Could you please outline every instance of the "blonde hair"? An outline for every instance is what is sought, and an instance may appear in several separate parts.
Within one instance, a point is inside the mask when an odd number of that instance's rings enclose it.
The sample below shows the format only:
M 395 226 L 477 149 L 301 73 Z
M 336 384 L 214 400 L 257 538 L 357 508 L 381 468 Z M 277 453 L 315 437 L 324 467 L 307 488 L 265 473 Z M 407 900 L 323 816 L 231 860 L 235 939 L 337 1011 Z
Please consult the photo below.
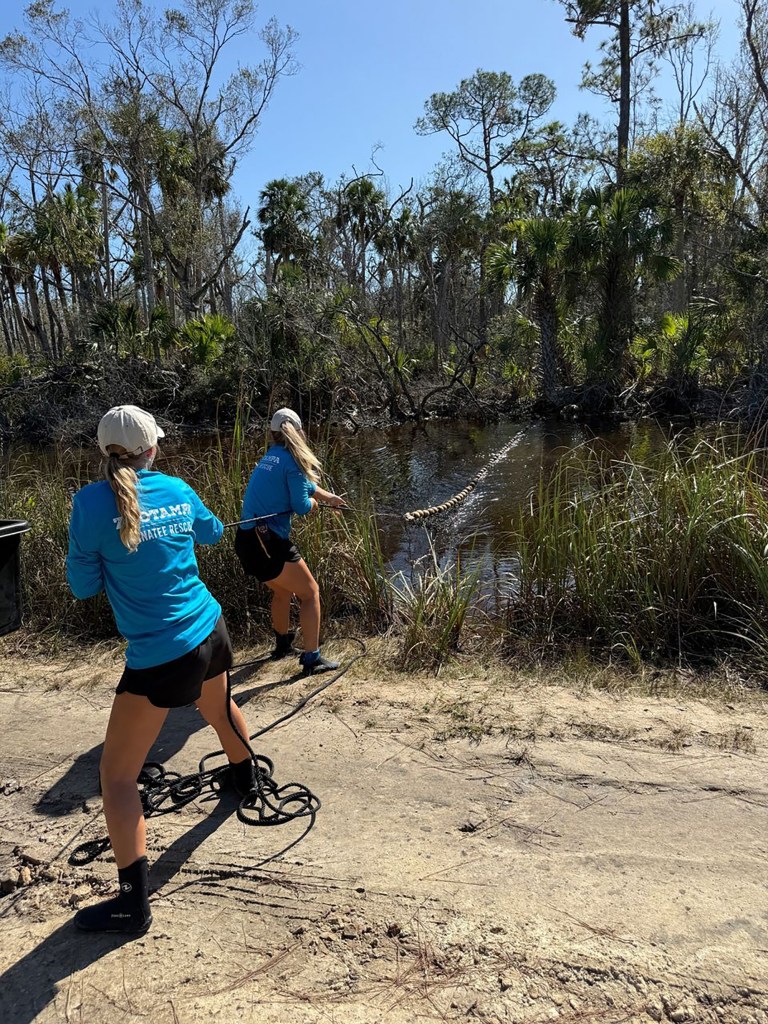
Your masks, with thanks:
M 280 432 L 272 432 L 275 440 L 285 446 L 292 456 L 301 470 L 309 480 L 317 484 L 320 480 L 322 467 L 320 462 L 307 443 L 303 430 L 298 430 L 290 421 L 286 420 L 281 424 Z
M 104 465 L 104 474 L 115 496 L 118 511 L 120 518 L 119 533 L 121 541 L 131 554 L 138 549 L 140 539 L 140 507 L 138 498 L 136 470 L 143 468 L 152 460 L 147 452 L 136 455 L 132 455 L 119 446 L 113 445 L 108 448 L 109 453 Z

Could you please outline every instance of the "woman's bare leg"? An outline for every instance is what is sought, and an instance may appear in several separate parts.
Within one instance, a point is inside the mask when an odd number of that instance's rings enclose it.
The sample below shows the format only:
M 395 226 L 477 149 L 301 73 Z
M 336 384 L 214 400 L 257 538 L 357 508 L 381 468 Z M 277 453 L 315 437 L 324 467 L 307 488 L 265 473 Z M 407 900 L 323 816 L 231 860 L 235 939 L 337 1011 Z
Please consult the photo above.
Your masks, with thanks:
M 300 603 L 300 618 L 304 651 L 314 651 L 319 648 L 320 610 L 320 596 L 318 586 L 307 566 L 305 561 L 302 559 L 297 562 L 288 562 L 279 576 L 268 583 L 275 593 L 278 590 L 295 594 Z
M 198 709 L 205 719 L 215 730 L 222 747 L 230 762 L 238 763 L 250 757 L 250 752 L 239 739 L 230 722 L 227 713 L 227 693 L 226 672 L 204 681 L 200 698 L 195 702 Z M 231 698 L 229 704 L 232 718 L 236 728 L 245 739 L 250 735 L 243 714 Z
M 274 631 L 278 634 L 285 635 L 290 631 L 290 607 L 292 592 L 278 585 L 274 579 L 266 583 L 272 592 L 271 609 L 271 620 Z
M 118 869 L 127 867 L 146 854 L 146 826 L 136 780 L 167 715 L 167 709 L 156 707 L 145 697 L 126 692 L 115 696 L 108 726 L 100 766 L 100 774 L 105 818 Z

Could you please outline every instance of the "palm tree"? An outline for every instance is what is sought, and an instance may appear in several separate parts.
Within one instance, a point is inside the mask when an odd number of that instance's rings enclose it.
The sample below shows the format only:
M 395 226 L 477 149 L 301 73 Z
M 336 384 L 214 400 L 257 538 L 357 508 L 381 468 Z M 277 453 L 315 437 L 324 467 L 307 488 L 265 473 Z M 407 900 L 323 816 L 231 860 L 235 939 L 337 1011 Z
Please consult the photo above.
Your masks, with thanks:
M 367 254 L 369 245 L 381 228 L 386 212 L 386 202 L 384 193 L 376 187 L 370 178 L 362 177 L 349 183 L 339 195 L 336 219 L 336 226 L 340 231 L 351 230 L 353 245 L 347 255 L 347 268 L 351 282 L 360 286 L 361 291 L 364 295 L 366 291 Z
M 266 259 L 265 276 L 268 294 L 272 291 L 276 277 L 282 263 L 297 259 L 308 252 L 309 242 L 306 230 L 309 214 L 307 194 L 300 182 L 283 178 L 269 181 L 260 195 L 260 206 L 256 214 L 262 229 L 256 233 L 264 247 Z
M 18 297 L 17 288 L 21 278 L 18 267 L 14 266 L 11 242 L 12 237 L 5 223 L 0 222 L 0 272 L 3 284 L 7 291 L 13 320 L 3 324 L 6 332 L 6 344 L 9 354 L 13 354 L 13 345 L 11 333 L 11 322 L 15 330 L 15 334 L 27 353 L 31 355 L 31 346 L 24 316 Z
M 95 299 L 94 268 L 98 265 L 101 245 L 101 218 L 98 195 L 90 186 L 83 184 L 74 187 L 67 183 L 62 192 L 53 194 L 49 198 L 50 208 L 49 241 L 56 247 L 61 264 L 68 269 L 73 297 L 76 298 L 81 311 L 87 314 L 93 306 Z
M 374 240 L 374 246 L 385 264 L 389 267 L 392 277 L 398 326 L 398 341 L 402 346 L 404 339 L 404 284 L 406 269 L 413 263 L 417 256 L 416 237 L 416 225 L 412 209 L 405 204 L 397 217 L 388 221 L 379 232 Z
M 567 281 L 578 273 L 578 262 L 575 257 L 573 223 L 570 215 L 564 213 L 561 217 L 545 216 L 520 219 L 506 225 L 504 231 L 509 237 L 508 241 L 492 243 L 486 253 L 486 268 L 492 280 L 503 287 L 513 280 L 522 299 L 530 299 L 540 336 L 539 371 L 541 394 L 548 403 L 556 406 L 559 402 L 559 367 L 562 359 L 559 347 L 560 307 Z
M 422 273 L 429 296 L 434 325 L 434 368 L 436 375 L 442 371 L 443 357 L 449 346 L 452 309 L 454 324 L 456 323 L 462 277 L 471 279 L 474 268 L 468 261 L 479 258 L 483 243 L 483 222 L 476 197 L 461 189 L 437 187 L 431 193 L 431 207 L 422 221 L 417 243 Z
M 6 278 L 9 283 L 22 337 L 28 341 L 28 328 L 30 327 L 37 338 L 44 355 L 49 359 L 52 355 L 50 343 L 42 318 L 35 274 L 38 264 L 35 235 L 29 231 L 19 231 L 4 238 L 4 259 Z M 17 281 L 22 285 L 30 318 L 26 319 L 21 313 L 16 292 Z
M 598 294 L 598 325 L 589 375 L 605 377 L 611 391 L 622 377 L 626 355 L 634 332 L 634 304 L 636 288 L 641 278 L 645 286 L 671 280 L 681 271 L 680 261 L 668 251 L 675 237 L 672 221 L 658 213 L 653 198 L 634 189 L 609 187 L 602 189 L 588 189 L 582 195 L 579 206 L 577 238 L 588 276 Z

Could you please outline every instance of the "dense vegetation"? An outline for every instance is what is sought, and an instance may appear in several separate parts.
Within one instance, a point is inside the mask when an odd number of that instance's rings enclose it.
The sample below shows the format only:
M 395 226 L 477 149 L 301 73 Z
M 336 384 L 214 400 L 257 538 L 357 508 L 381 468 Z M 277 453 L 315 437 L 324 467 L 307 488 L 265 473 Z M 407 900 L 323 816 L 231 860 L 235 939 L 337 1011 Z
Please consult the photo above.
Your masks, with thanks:
M 393 573 L 383 554 L 375 505 L 349 481 L 357 512 L 341 516 L 323 512 L 296 523 L 297 540 L 322 589 L 325 636 L 388 633 L 402 669 L 437 670 L 458 653 L 494 652 L 522 663 L 577 654 L 638 665 L 691 664 L 701 668 L 726 661 L 752 680 L 764 682 L 767 673 L 768 505 L 764 483 L 767 452 L 730 436 L 681 446 L 679 440 L 640 461 L 610 458 L 600 441 L 574 450 L 541 478 L 527 505 L 510 511 L 510 550 L 515 550 L 515 567 L 502 587 L 497 579 L 485 581 L 471 557 L 443 564 L 436 556 L 420 560 L 409 573 Z M 25 629 L 16 640 L 50 651 L 57 643 L 114 641 L 114 624 L 103 597 L 77 602 L 68 591 L 64 571 L 71 492 L 89 472 L 82 453 L 57 451 L 17 465 L 0 483 L 0 506 L 12 517 L 28 519 L 33 529 L 23 539 Z M 229 531 L 220 545 L 198 551 L 203 577 L 222 605 L 236 645 L 262 643 L 269 632 L 268 589 L 242 576 Z M 259 441 L 237 424 L 231 446 L 174 458 L 168 470 L 194 480 L 199 494 L 226 520 L 238 519 L 244 479 L 262 449 Z M 333 444 L 322 452 L 334 475 L 343 474 L 344 457 Z
M 0 118 L 0 426 L 17 437 L 54 437 L 63 419 L 91 423 L 105 403 L 128 398 L 167 410 L 175 420 L 210 421 L 237 395 L 264 409 L 273 397 L 355 416 L 366 411 L 416 419 L 450 406 L 514 408 L 524 403 L 581 414 L 650 408 L 758 417 L 766 396 L 766 305 L 768 177 L 768 16 L 758 0 L 733 0 L 728 16 L 741 18 L 744 45 L 737 63 L 722 67 L 713 60 L 714 27 L 694 20 L 691 4 L 658 0 L 559 0 L 568 23 L 581 38 L 603 32 L 599 62 L 585 65 L 582 85 L 610 101 L 616 114 L 604 125 L 585 115 L 569 126 L 550 119 L 555 87 L 545 75 L 476 71 L 450 92 L 430 96 L 415 131 L 444 134 L 454 149 L 428 180 L 393 195 L 378 172 L 330 183 L 316 173 L 270 181 L 258 196 L 234 196 L 231 180 L 283 75 L 294 73 L 294 32 L 271 21 L 257 33 L 251 0 L 186 0 L 181 8 L 162 12 L 141 0 L 120 0 L 109 21 L 73 19 L 50 0 L 37 0 L 26 10 L 24 27 L 0 41 L 0 62 L 9 93 Z M 231 43 L 247 33 L 262 50 L 259 62 L 226 76 Z M 661 73 L 677 83 L 674 111 L 666 115 L 652 88 Z

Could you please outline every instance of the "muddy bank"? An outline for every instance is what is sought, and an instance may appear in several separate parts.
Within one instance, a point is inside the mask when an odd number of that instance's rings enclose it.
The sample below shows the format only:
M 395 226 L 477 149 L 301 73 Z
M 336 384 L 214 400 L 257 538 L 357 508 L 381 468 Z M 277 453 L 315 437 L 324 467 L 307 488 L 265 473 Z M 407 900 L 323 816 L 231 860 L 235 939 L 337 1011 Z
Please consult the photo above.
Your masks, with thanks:
M 536 422 L 552 419 L 590 425 L 593 430 L 610 429 L 629 420 L 668 418 L 684 423 L 709 423 L 729 419 L 753 419 L 742 394 L 703 387 L 686 396 L 668 386 L 632 390 L 619 401 L 588 385 L 564 389 L 556 405 L 530 399 L 507 381 L 485 382 L 472 387 L 426 376 L 411 380 L 409 388 L 417 415 L 410 409 L 393 409 L 387 395 L 379 387 L 355 388 L 338 381 L 318 381 L 315 386 L 297 389 L 284 380 L 265 381 L 263 372 L 234 360 L 222 359 L 210 366 L 189 365 L 177 360 L 158 365 L 140 357 L 111 358 L 105 355 L 99 361 L 32 366 L 23 364 L 6 372 L 0 383 L 0 442 L 43 447 L 56 444 L 91 444 L 102 412 L 115 404 L 136 404 L 154 411 L 172 441 L 234 427 L 238 413 L 261 425 L 276 406 L 291 405 L 316 424 L 330 425 L 353 433 L 367 427 L 382 427 L 418 420 L 463 418 L 486 424 L 508 419 Z
M 100 662 L 4 663 L 0 699 L 4 828 L 0 852 L 9 892 L 0 898 L 4 940 L 0 952 L 0 1018 L 9 1024 L 87 1020 L 191 1024 L 200 1020 L 291 1021 L 635 1021 L 768 1022 L 768 924 L 765 913 L 768 715 L 761 695 L 704 700 L 681 691 L 667 698 L 555 687 L 497 666 L 456 666 L 446 679 L 405 678 L 365 661 L 294 720 L 265 736 L 260 749 L 275 760 L 277 778 L 306 782 L 324 802 L 315 829 L 282 859 L 255 866 L 296 837 L 298 829 L 246 829 L 235 820 L 233 801 L 202 799 L 178 813 L 150 820 L 154 924 L 147 936 L 129 943 L 79 936 L 70 927 L 72 910 L 110 890 L 114 871 L 106 858 L 79 869 L 65 862 L 71 845 L 104 832 L 94 775 L 117 667 L 107 658 Z M 284 684 L 276 665 L 237 676 L 237 697 L 253 729 L 280 716 L 304 693 L 304 683 Z M 175 769 L 188 772 L 213 741 L 189 709 L 170 716 L 153 755 Z

